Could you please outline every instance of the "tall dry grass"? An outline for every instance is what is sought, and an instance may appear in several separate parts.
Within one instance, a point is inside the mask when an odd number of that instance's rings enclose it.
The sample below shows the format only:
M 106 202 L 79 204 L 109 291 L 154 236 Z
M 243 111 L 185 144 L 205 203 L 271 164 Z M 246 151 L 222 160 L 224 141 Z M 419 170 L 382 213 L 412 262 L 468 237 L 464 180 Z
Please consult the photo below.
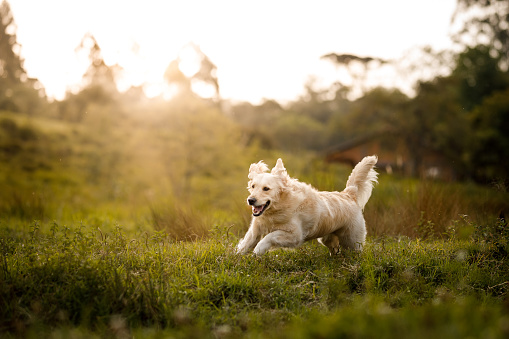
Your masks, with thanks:
M 158 208 L 152 207 L 151 210 L 152 225 L 155 230 L 165 232 L 171 238 L 175 240 L 200 240 L 208 236 L 210 228 L 208 223 L 204 214 L 189 206 L 188 206 L 175 203 L 166 205 L 164 208 Z
M 494 222 L 499 216 L 500 212 L 507 208 L 509 204 L 506 200 L 508 193 L 497 192 L 494 188 L 476 186 L 472 184 L 449 183 L 427 180 L 405 179 L 397 179 L 387 176 L 381 176 L 379 185 L 375 189 L 371 199 L 366 207 L 365 214 L 369 234 L 375 236 L 397 236 L 402 235 L 414 238 L 442 237 L 459 228 L 473 224 L 483 224 Z

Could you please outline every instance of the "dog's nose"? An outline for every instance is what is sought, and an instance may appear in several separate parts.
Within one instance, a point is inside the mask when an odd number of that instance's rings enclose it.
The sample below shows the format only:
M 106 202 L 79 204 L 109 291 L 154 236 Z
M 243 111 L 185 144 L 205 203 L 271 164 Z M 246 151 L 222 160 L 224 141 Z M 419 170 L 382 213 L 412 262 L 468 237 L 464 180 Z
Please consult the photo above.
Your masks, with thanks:
M 254 205 L 256 203 L 257 199 L 253 197 L 249 197 L 247 200 L 248 204 L 250 205 Z

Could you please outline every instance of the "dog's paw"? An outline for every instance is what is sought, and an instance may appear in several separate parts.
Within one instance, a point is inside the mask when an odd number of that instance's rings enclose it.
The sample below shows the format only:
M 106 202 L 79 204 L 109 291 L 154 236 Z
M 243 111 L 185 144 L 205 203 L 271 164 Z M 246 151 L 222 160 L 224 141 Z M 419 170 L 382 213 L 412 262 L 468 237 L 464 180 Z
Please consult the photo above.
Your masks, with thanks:
M 237 248 L 235 252 L 237 254 L 242 255 L 247 253 L 247 252 L 246 250 Z
M 340 248 L 338 247 L 331 247 L 330 249 L 329 247 L 330 256 L 332 256 L 340 254 Z
M 265 254 L 268 250 L 270 246 L 268 246 L 266 245 L 261 242 L 254 248 L 253 253 L 258 256 L 261 255 Z
M 242 244 L 242 242 L 238 244 L 235 251 L 237 255 L 238 254 L 245 254 L 249 251 L 248 250 L 244 244 Z
M 235 253 L 238 254 L 242 254 L 243 248 L 244 247 L 243 244 L 243 240 L 245 239 L 241 238 L 235 249 Z

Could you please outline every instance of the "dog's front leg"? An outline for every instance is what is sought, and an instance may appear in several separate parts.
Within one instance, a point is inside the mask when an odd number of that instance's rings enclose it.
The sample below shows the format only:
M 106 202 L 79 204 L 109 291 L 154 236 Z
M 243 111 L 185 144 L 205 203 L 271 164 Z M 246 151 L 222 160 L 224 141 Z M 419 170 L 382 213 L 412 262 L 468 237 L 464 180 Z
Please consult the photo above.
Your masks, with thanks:
M 296 234 L 292 232 L 278 230 L 270 233 L 261 240 L 256 246 L 254 250 L 254 254 L 261 255 L 268 251 L 272 247 L 296 247 L 302 244 L 303 240 L 301 234 Z
M 246 234 L 243 239 L 242 238 L 237 246 L 237 250 L 235 251 L 239 254 L 244 254 L 248 252 L 254 248 L 260 240 L 261 236 L 258 231 L 257 227 L 255 225 L 251 225 L 251 226 Z

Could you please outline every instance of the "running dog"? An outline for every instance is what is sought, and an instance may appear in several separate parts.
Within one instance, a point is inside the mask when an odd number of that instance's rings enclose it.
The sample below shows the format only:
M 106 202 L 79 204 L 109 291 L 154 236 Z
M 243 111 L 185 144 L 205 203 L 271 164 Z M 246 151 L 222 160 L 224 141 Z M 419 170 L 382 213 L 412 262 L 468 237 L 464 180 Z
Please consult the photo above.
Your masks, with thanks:
M 237 253 L 244 254 L 253 250 L 255 254 L 262 255 L 271 248 L 286 247 L 298 247 L 305 241 L 316 239 L 328 248 L 331 255 L 339 253 L 341 247 L 361 251 L 366 237 L 366 229 L 363 210 L 371 195 L 374 184 L 377 183 L 377 173 L 374 169 L 377 162 L 377 156 L 367 156 L 356 165 L 348 179 L 344 190 L 340 192 L 319 191 L 308 184 L 300 182 L 296 179 L 289 177 L 282 160 L 278 159 L 276 164 L 270 173 L 267 165 L 262 161 L 250 165 L 248 177 L 248 189 L 250 194 L 246 201 L 252 208 L 253 217 L 248 231 L 237 247 Z

